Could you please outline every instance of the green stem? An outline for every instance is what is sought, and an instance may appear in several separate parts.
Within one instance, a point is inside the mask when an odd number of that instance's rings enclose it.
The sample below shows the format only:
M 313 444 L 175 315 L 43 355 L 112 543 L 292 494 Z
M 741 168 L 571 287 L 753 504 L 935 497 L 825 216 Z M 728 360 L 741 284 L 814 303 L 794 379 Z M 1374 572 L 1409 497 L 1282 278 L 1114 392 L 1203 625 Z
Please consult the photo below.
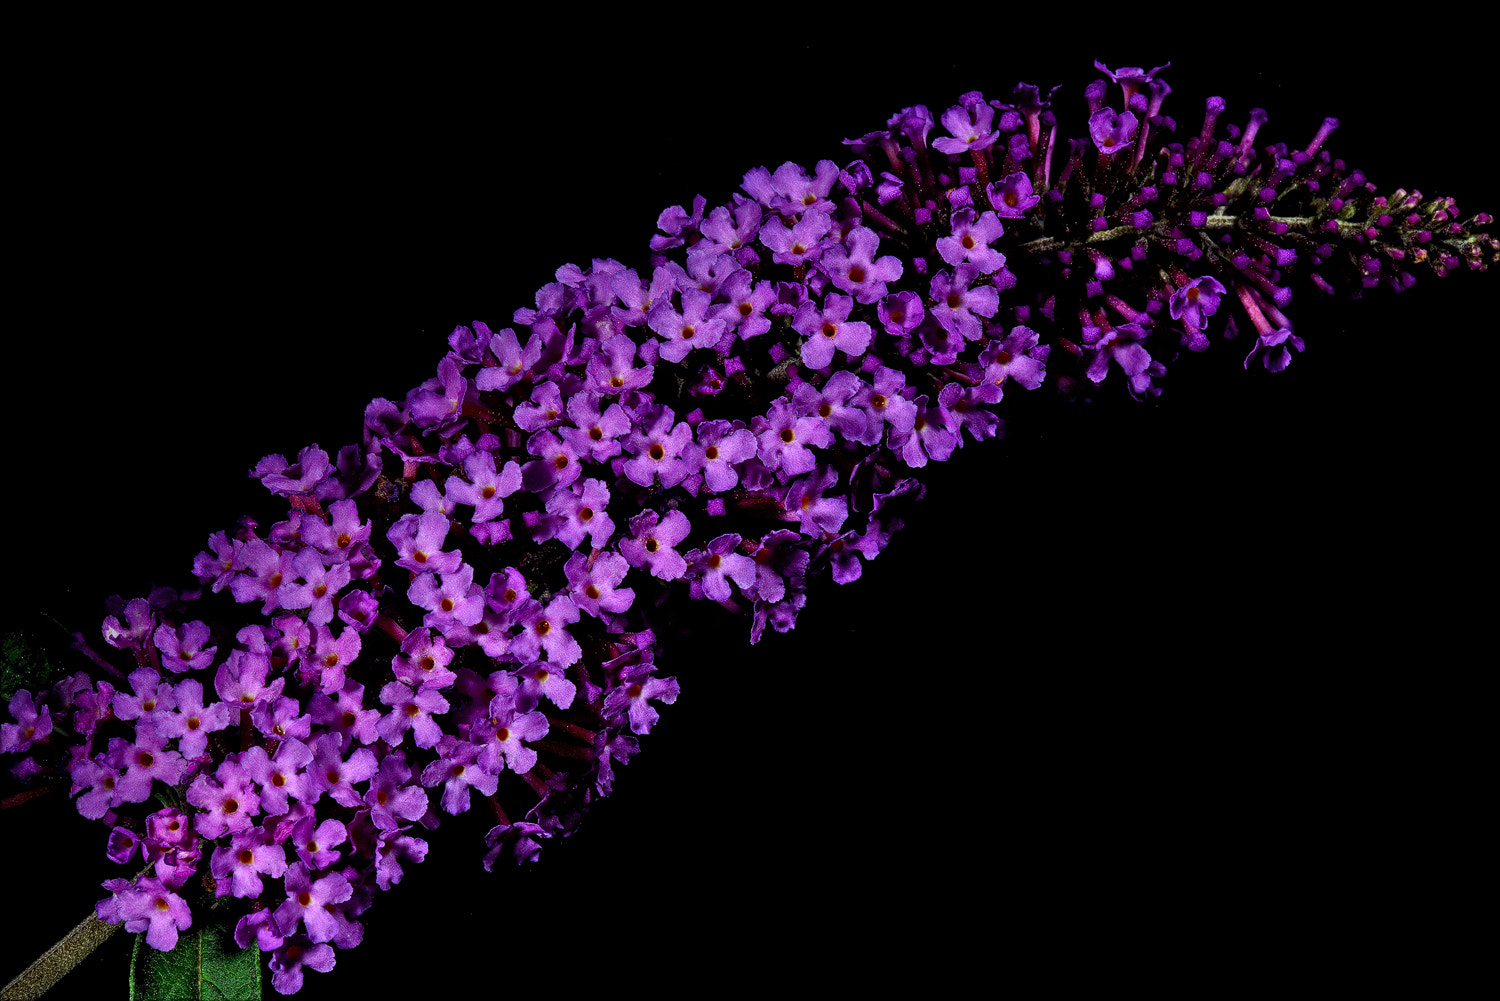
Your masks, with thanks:
M 1038 254 L 1063 249 L 1075 249 L 1080 246 L 1101 243 L 1131 235 L 1138 235 L 1143 231 L 1131 226 L 1119 226 L 1091 234 L 1081 240 L 1069 240 L 1047 237 L 1035 239 L 1019 245 L 1017 249 L 1030 254 Z M 1318 222 L 1312 217 L 1290 217 L 1270 216 L 1269 222 L 1285 224 L 1289 231 L 1306 232 L 1312 230 Z M 1240 220 L 1240 215 L 1209 215 L 1202 226 L 1192 228 L 1210 231 L 1234 228 Z M 1338 233 L 1340 237 L 1351 237 L 1363 231 L 1363 223 L 1338 221 Z M 1170 226 L 1161 230 L 1163 236 Z
M 41 997 L 64 976 L 119 930 L 121 924 L 109 924 L 91 915 L 86 918 L 0 991 L 0 1001 L 27 1001 Z

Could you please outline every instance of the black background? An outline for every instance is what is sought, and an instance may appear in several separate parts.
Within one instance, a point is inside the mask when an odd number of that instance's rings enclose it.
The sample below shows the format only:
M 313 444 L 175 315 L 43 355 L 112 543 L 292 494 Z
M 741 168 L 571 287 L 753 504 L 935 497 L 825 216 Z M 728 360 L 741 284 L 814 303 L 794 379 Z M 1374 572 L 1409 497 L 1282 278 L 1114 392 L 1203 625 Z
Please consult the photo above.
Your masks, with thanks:
M 478 811 L 431 834 L 431 856 L 365 915 L 366 943 L 303 988 L 309 999 L 375 986 L 392 993 L 481 977 L 500 991 L 711 987 L 724 975 L 749 988 L 841 986 L 914 977 L 937 989 L 964 970 L 1074 973 L 1114 962 L 1118 938 L 1147 943 L 1131 962 L 1161 974 L 1184 956 L 1217 958 L 1224 979 L 1299 955 L 1433 984 L 1478 936 L 1447 912 L 1446 894 L 1468 881 L 1464 766 L 1483 746 L 1471 716 L 1480 662 L 1453 652 L 1467 614 L 1448 561 L 1490 551 L 1470 507 L 1483 454 L 1446 403 L 1494 321 L 1479 309 L 1494 276 L 1461 274 L 1349 305 L 1300 296 L 1290 312 L 1309 348 L 1281 375 L 1241 370 L 1245 340 L 1174 366 L 1158 402 L 1029 407 L 1003 443 L 971 444 L 931 475 L 920 513 L 857 584 L 817 588 L 795 632 L 666 652 L 684 692 L 577 835 L 522 871 L 482 872 Z M 59 59 L 15 123 L 23 182 L 16 188 L 5 481 L 8 624 L 46 632 L 39 610 L 96 638 L 106 596 L 189 583 L 192 556 L 244 511 L 280 515 L 245 471 L 264 455 L 350 441 L 372 396 L 396 398 L 434 371 L 452 326 L 482 318 L 498 329 L 563 262 L 638 261 L 663 206 L 724 202 L 749 167 L 848 159 L 839 141 L 877 128 L 903 104 L 944 109 L 969 88 L 1002 97 L 1017 80 L 1053 86 L 1063 135 L 1080 134 L 1091 63 L 1166 63 L 1180 138 L 1197 132 L 1206 95 L 1226 97 L 1229 122 L 1269 109 L 1259 141 L 1304 146 L 1326 113 L 1344 123 L 1327 145 L 1387 190 L 1404 184 L 1494 211 L 1474 133 L 1482 75 L 1474 66 L 1435 71 L 1374 45 L 1307 49 L 1234 35 L 1175 46 L 1104 33 L 1089 46 L 1047 28 L 987 45 L 952 26 L 853 34 L 788 25 L 745 34 L 680 28 L 636 42 L 568 27 L 460 48 L 458 26 L 439 41 L 373 45 L 338 36 L 247 45 L 57 47 Z M 3 815 L 15 929 L 4 953 L 7 979 L 87 912 L 116 868 L 103 857 L 104 830 L 59 802 Z M 129 936 L 121 935 L 65 983 L 66 994 L 122 992 Z

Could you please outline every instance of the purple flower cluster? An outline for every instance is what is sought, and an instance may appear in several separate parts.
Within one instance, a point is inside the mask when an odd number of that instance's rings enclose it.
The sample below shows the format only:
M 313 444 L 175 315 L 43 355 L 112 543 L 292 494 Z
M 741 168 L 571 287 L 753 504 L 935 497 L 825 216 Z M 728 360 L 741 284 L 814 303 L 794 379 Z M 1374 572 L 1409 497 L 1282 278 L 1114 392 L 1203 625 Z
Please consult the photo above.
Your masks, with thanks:
M 922 491 L 918 470 L 999 433 L 1006 389 L 1082 392 L 1112 379 L 1138 398 L 1157 394 L 1170 363 L 1249 322 L 1256 340 L 1245 360 L 1279 371 L 1303 345 L 1285 313 L 1297 274 L 1322 290 L 1409 286 L 1413 266 L 1483 268 L 1498 248 L 1483 214 L 1461 222 L 1453 202 L 1400 191 L 1386 198 L 1323 148 L 1332 120 L 1301 150 L 1253 145 L 1265 114 L 1219 129 L 1224 102 L 1210 100 L 1201 133 L 1177 143 L 1160 70 L 1102 69 L 1121 90 L 1114 108 L 1106 80 L 1089 86 L 1076 137 L 1061 145 L 1049 95 L 1022 83 L 1001 101 L 970 92 L 940 116 L 909 106 L 850 145 L 854 160 L 752 169 L 728 204 L 667 208 L 644 267 L 607 260 L 564 266 L 505 327 L 458 326 L 435 373 L 400 399 L 370 402 L 358 444 L 264 458 L 250 473 L 286 504 L 284 520 L 214 534 L 191 566 L 200 589 L 115 602 L 102 639 L 132 663 L 111 682 L 77 675 L 38 695 L 15 694 L 0 749 L 28 755 L 17 774 L 65 776 L 81 814 L 110 826 L 110 857 L 151 867 L 137 880 L 111 879 L 97 912 L 168 950 L 192 923 L 196 879 L 239 904 L 236 941 L 270 951 L 273 986 L 287 994 L 361 940 L 363 913 L 429 851 L 423 833 L 481 801 L 494 816 L 483 861 L 534 859 L 545 841 L 569 835 L 679 690 L 656 662 L 688 617 L 716 607 L 741 620 L 751 642 L 793 628 L 819 577 L 848 584 L 885 548 Z

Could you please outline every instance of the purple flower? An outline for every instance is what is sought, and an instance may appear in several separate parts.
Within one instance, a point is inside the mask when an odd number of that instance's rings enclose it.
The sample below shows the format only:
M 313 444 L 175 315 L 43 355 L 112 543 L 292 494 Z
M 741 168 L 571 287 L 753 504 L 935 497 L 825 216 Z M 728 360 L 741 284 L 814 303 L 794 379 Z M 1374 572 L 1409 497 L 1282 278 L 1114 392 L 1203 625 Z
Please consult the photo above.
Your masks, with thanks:
M 872 304 L 886 295 L 887 283 L 899 280 L 905 270 L 900 260 L 894 256 L 874 257 L 879 244 L 879 237 L 874 231 L 857 225 L 845 237 L 842 245 L 836 244 L 829 247 L 819 259 L 818 266 L 829 275 L 835 286 L 854 297 L 860 304 Z
M 264 889 L 261 875 L 279 877 L 285 873 L 287 866 L 284 847 L 268 842 L 263 828 L 253 827 L 234 835 L 230 845 L 214 849 L 209 870 L 217 881 L 216 896 L 232 895 L 236 897 L 251 898 L 260 896 Z
M 728 254 L 738 250 L 754 239 L 761 223 L 763 212 L 760 204 L 736 194 L 732 218 L 729 206 L 719 206 L 714 208 L 701 228 L 702 240 L 689 250 L 690 256 Z
M 361 801 L 360 795 L 354 790 L 353 784 L 367 780 L 377 771 L 378 765 L 372 751 L 363 747 L 353 750 L 346 762 L 342 755 L 345 737 L 337 732 L 322 734 L 313 741 L 314 762 L 307 768 L 307 798 L 303 801 L 309 805 L 314 805 L 325 791 L 341 806 L 357 809 Z M 393 734 L 394 740 L 382 731 L 381 736 L 394 746 L 400 743 L 402 733 L 411 726 L 410 721 Z M 383 698 L 387 689 L 400 688 L 409 696 L 410 690 L 392 681 L 382 691 Z M 408 720 L 418 714 L 401 712 Z M 394 700 L 382 699 L 389 704 Z
M 441 432 L 454 430 L 462 421 L 462 408 L 470 389 L 468 381 L 462 376 L 461 369 L 454 357 L 450 356 L 440 361 L 437 378 L 430 380 L 417 390 L 410 409 L 412 421 L 422 428 Z
M 141 649 L 152 634 L 153 620 L 149 604 L 145 599 L 137 598 L 127 603 L 124 609 L 126 620 L 123 625 L 115 615 L 106 616 L 102 628 L 102 635 L 106 642 L 113 647 L 120 649 Z
M 397 818 L 413 821 L 421 819 L 428 811 L 428 800 L 426 791 L 416 784 L 410 784 L 411 773 L 403 751 L 391 751 L 380 763 L 378 774 L 370 780 L 370 787 L 364 798 L 364 803 L 371 808 L 371 818 L 378 828 L 386 830 L 396 829 L 399 825 Z
M 887 333 L 896 336 L 907 334 L 919 327 L 925 315 L 925 311 L 920 294 L 909 291 L 902 291 L 889 295 L 881 300 L 877 310 L 877 314 Z
M 936 242 L 936 247 L 943 260 L 951 265 L 970 264 L 981 274 L 991 274 L 1005 265 L 1005 256 L 988 245 L 1003 236 L 1004 231 L 995 211 L 987 211 L 977 217 L 972 207 L 966 207 L 954 212 L 951 221 L 952 232 L 950 236 L 939 238 Z
M 830 540 L 824 554 L 830 562 L 831 575 L 836 583 L 843 584 L 857 580 L 862 574 L 862 563 L 859 557 L 863 556 L 866 560 L 874 558 L 880 551 L 879 541 L 874 537 L 851 531 Z
M 269 965 L 272 972 L 272 986 L 279 994 L 296 994 L 303 985 L 303 966 L 321 972 L 330 972 L 336 965 L 335 951 L 332 946 L 325 944 L 314 944 L 307 936 L 295 935 L 286 939 L 282 945 L 275 947 Z
M 260 806 L 267 815 L 274 817 L 286 814 L 290 810 L 289 796 L 294 796 L 300 801 L 308 800 L 308 777 L 303 771 L 313 760 L 313 753 L 306 744 L 294 737 L 282 741 L 276 750 L 274 760 L 260 745 L 253 745 L 241 754 L 240 763 L 260 790 Z
M 129 680 L 134 694 L 119 691 L 114 695 L 113 710 L 116 718 L 123 720 L 140 719 L 155 726 L 161 725 L 175 706 L 174 695 L 170 683 L 162 683 L 158 673 L 148 668 L 142 668 L 130 673 Z
M 70 768 L 71 787 L 70 795 L 77 796 L 76 807 L 81 816 L 93 820 L 104 819 L 110 811 L 126 802 L 121 785 L 122 774 L 119 766 L 112 766 L 90 757 L 79 757 Z
M 760 242 L 772 251 L 772 258 L 775 263 L 796 266 L 814 263 L 832 241 L 828 234 L 832 224 L 830 217 L 818 211 L 810 211 L 789 228 L 778 217 L 762 226 L 759 235 Z
M 312 696 L 309 706 L 314 721 L 336 733 L 353 739 L 348 742 L 351 747 L 354 740 L 370 745 L 378 739 L 376 725 L 381 715 L 379 710 L 362 708 L 363 685 L 347 678 L 341 689 L 332 696 L 319 692 Z
M 825 466 L 815 473 L 792 482 L 784 498 L 784 506 L 789 513 L 800 518 L 802 532 L 807 535 L 820 536 L 822 532 L 838 532 L 848 515 L 848 504 L 844 497 L 825 497 L 823 493 L 836 485 L 838 478 L 837 471 L 830 467 Z
M 1027 211 L 1039 204 L 1041 197 L 1034 194 L 1030 177 L 1024 172 L 1016 172 L 986 186 L 986 194 L 997 215 L 1002 218 L 1023 218 Z
M 746 591 L 755 581 L 755 565 L 753 560 L 735 551 L 742 538 L 737 534 L 726 534 L 713 539 L 704 550 L 693 550 L 685 558 L 688 565 L 687 576 L 700 586 L 705 597 L 715 601 L 728 601 L 733 596 L 729 584 L 730 579 Z
M 928 396 L 918 396 L 913 403 L 916 410 L 912 430 L 904 432 L 891 431 L 888 444 L 892 451 L 897 452 L 908 466 L 919 468 L 926 465 L 928 460 L 945 461 L 959 444 L 957 435 L 947 429 L 940 409 L 933 409 L 926 406 Z
M 52 731 L 52 720 L 44 705 L 39 709 L 35 706 L 29 692 L 20 689 L 10 700 L 9 710 L 15 722 L 0 725 L 0 752 L 20 753 L 29 749 L 33 741 L 45 738 Z
M 652 699 L 669 704 L 674 703 L 680 689 L 675 678 L 662 679 L 654 677 L 655 665 L 651 663 L 642 663 L 626 669 L 620 680 L 620 685 L 610 690 L 605 699 L 604 714 L 609 719 L 628 718 L 631 730 L 638 734 L 646 734 L 659 718 L 659 713 L 649 704 Z
M 1246 357 L 1244 366 L 1248 369 L 1250 363 L 1256 356 L 1261 356 L 1264 368 L 1275 373 L 1284 370 L 1291 360 L 1291 347 L 1300 352 L 1304 349 L 1304 343 L 1301 337 L 1295 334 L 1287 327 L 1280 327 L 1258 334 L 1256 343 Z
M 306 518 L 301 528 L 301 539 L 322 553 L 332 564 L 348 562 L 369 539 L 372 531 L 372 524 L 368 521 L 361 523 L 357 504 L 352 500 L 345 499 L 329 504 L 330 523 L 316 518 Z
M 798 533 L 786 530 L 776 530 L 765 534 L 752 558 L 755 565 L 755 579 L 752 589 L 757 600 L 763 602 L 776 602 L 782 600 L 786 592 L 789 580 L 800 583 L 805 576 L 810 555 L 798 545 L 800 538 Z
M 452 572 L 442 573 L 440 584 L 435 574 L 425 573 L 415 579 L 408 589 L 407 596 L 412 603 L 428 612 L 423 621 L 423 625 L 445 631 L 456 623 L 471 626 L 479 622 L 483 615 L 485 604 L 482 589 L 473 583 L 474 567 L 463 563 Z
M 118 915 L 125 921 L 125 930 L 134 933 L 145 932 L 147 945 L 160 951 L 171 951 L 177 943 L 179 932 L 188 930 L 192 924 L 191 913 L 184 899 L 167 888 L 159 878 L 151 876 L 141 876 L 132 890 L 119 893 Z
M 376 829 L 375 834 L 375 858 L 376 886 L 382 890 L 389 890 L 391 886 L 400 882 L 404 873 L 402 861 L 419 862 L 425 858 L 428 846 L 424 840 L 403 834 L 406 827 L 392 829 Z
M 575 553 L 563 568 L 569 583 L 569 593 L 577 607 L 592 616 L 599 617 L 606 613 L 622 613 L 630 607 L 635 597 L 633 589 L 619 587 L 629 569 L 628 561 L 618 553 L 602 552 L 593 560 L 581 553 Z
M 212 777 L 202 773 L 187 790 L 186 800 L 201 810 L 194 818 L 194 828 L 202 838 L 215 839 L 226 833 L 234 834 L 245 830 L 251 826 L 251 817 L 260 814 L 260 799 L 249 772 L 236 761 L 225 759 Z
M 194 678 L 183 678 L 171 692 L 178 709 L 160 722 L 163 736 L 177 738 L 177 749 L 187 758 L 196 758 L 208 745 L 208 734 L 215 734 L 233 722 L 232 716 L 240 716 L 220 701 L 206 706 L 202 703 L 202 683 Z
M 278 608 L 294 609 L 307 607 L 311 600 L 307 587 L 295 583 L 298 575 L 294 553 L 276 550 L 262 540 L 253 539 L 240 550 L 241 559 L 248 572 L 239 574 L 231 581 L 231 589 L 236 601 L 243 602 L 263 601 L 261 615 L 269 615 Z
M 596 462 L 603 462 L 620 454 L 622 447 L 618 439 L 630 431 L 631 419 L 621 404 L 612 403 L 601 413 L 600 406 L 604 399 L 600 394 L 584 390 L 572 396 L 567 402 L 567 411 L 576 428 L 563 428 L 562 435 L 578 455 Z
M 401 645 L 400 653 L 391 660 L 392 671 L 400 682 L 422 689 L 442 689 L 454 684 L 457 675 L 448 667 L 455 656 L 441 633 L 434 635 L 430 627 L 424 626 L 408 633 Z M 481 594 L 477 599 L 483 608 L 483 598 Z
M 867 418 L 865 412 L 851 402 L 853 398 L 866 384 L 852 371 L 840 370 L 834 372 L 820 389 L 807 382 L 798 383 L 793 391 L 793 401 L 798 411 L 806 416 L 815 416 L 837 434 L 849 441 L 860 441 L 865 433 Z
M 595 548 L 602 548 L 613 535 L 616 526 L 606 510 L 611 492 L 602 480 L 589 478 L 566 489 L 556 489 L 546 503 L 547 512 L 562 519 L 553 536 L 572 549 L 577 549 L 587 537 Z
M 1106 65 L 1099 61 L 1095 61 L 1094 68 L 1110 76 L 1111 80 L 1123 86 L 1127 92 L 1127 97 L 1138 90 L 1143 85 L 1151 83 L 1155 78 L 1155 74 L 1170 66 L 1170 62 L 1162 66 L 1155 67 L 1148 71 L 1142 69 L 1138 67 L 1122 67 L 1118 70 L 1110 70 Z
M 519 713 L 504 704 L 504 698 L 499 697 L 491 703 L 489 717 L 475 725 L 471 736 L 482 746 L 477 761 L 479 766 L 495 776 L 508 767 L 519 775 L 530 771 L 537 761 L 537 752 L 522 742 L 541 740 L 549 732 L 549 725 L 544 714 L 536 711 Z
M 955 106 L 948 109 L 941 118 L 941 123 L 949 132 L 951 137 L 939 137 L 933 140 L 932 147 L 951 156 L 985 149 L 994 144 L 999 135 L 991 129 L 994 110 L 981 100 L 966 106 Z
M 801 350 L 803 362 L 811 369 L 822 369 L 831 364 L 836 349 L 841 350 L 851 359 L 862 355 L 872 339 L 873 334 L 867 322 L 846 320 L 854 306 L 851 297 L 829 292 L 821 310 L 811 302 L 804 304 L 793 319 L 793 328 L 808 338 Z
M 624 449 L 635 457 L 623 463 L 623 472 L 631 481 L 645 487 L 653 486 L 658 480 L 663 488 L 670 488 L 682 482 L 693 469 L 683 455 L 683 450 L 692 440 L 692 429 L 687 423 L 678 421 L 674 426 L 674 413 L 668 406 L 650 409 L 642 418 L 640 429 L 631 431 L 624 441 Z
M 832 433 L 821 419 L 799 416 L 792 402 L 783 397 L 773 401 L 766 416 L 753 418 L 750 430 L 757 436 L 758 456 L 768 469 L 781 470 L 789 476 L 810 472 L 818 461 L 810 448 L 830 448 L 834 442 Z
M 899 370 L 881 366 L 874 374 L 873 384 L 863 384 L 849 401 L 865 412 L 867 419 L 866 430 L 860 441 L 865 444 L 874 445 L 879 443 L 888 425 L 894 433 L 908 432 L 913 426 L 916 415 L 915 407 L 905 396 L 905 375 Z
M 268 682 L 271 667 L 269 650 L 252 652 L 236 649 L 215 674 L 215 691 L 232 708 L 247 710 L 258 700 L 273 699 L 281 695 L 286 679 L 280 676 Z M 243 630 L 241 636 L 249 635 Z M 237 718 L 230 722 L 239 722 Z
M 615 395 L 643 388 L 651 383 L 654 374 L 654 366 L 649 364 L 639 368 L 633 367 L 636 354 L 636 344 L 628 335 L 618 334 L 607 338 L 587 363 L 586 377 L 588 388 L 603 396 Z
M 116 787 L 117 802 L 143 803 L 150 795 L 152 783 L 159 780 L 168 785 L 177 785 L 187 766 L 178 752 L 165 749 L 167 737 L 150 725 L 143 723 L 137 726 L 134 743 L 117 737 L 110 739 L 106 763 L 116 768 L 124 768 L 126 773 Z
M 512 860 L 518 865 L 527 861 L 535 860 L 540 851 L 540 845 L 537 839 L 550 837 L 547 831 L 539 825 L 528 822 L 498 825 L 488 832 L 485 839 L 488 849 L 483 859 L 485 871 L 491 871 L 495 861 L 503 856 Z
M 521 682 L 515 696 L 517 712 L 528 712 L 536 706 L 540 697 L 544 696 L 560 709 L 568 709 L 576 694 L 577 686 L 566 678 L 562 672 L 555 670 L 545 661 L 539 661 L 519 669 L 517 676 Z
M 1045 363 L 1050 350 L 1049 346 L 1039 346 L 1039 334 L 1024 325 L 1017 325 L 1002 339 L 993 339 L 980 356 L 980 362 L 985 366 L 982 384 L 976 388 L 976 400 L 989 403 L 998 402 L 1003 396 L 1003 387 L 1007 380 L 1013 380 L 1028 390 L 1039 388 L 1045 375 Z
M 309 939 L 314 943 L 329 942 L 338 933 L 339 923 L 330 909 L 334 905 L 349 900 L 353 893 L 353 887 L 342 873 L 332 872 L 316 880 L 312 879 L 307 867 L 299 861 L 287 867 L 284 883 L 287 896 L 285 902 L 275 910 L 275 919 L 283 934 L 293 935 L 300 924 L 305 927 Z
M 935 304 L 932 312 L 944 330 L 961 337 L 966 341 L 977 340 L 983 332 L 978 316 L 991 317 L 999 310 L 998 292 L 990 285 L 970 286 L 981 272 L 971 264 L 959 264 L 953 272 L 941 271 L 931 279 L 930 292 Z
M 523 661 L 535 661 L 544 651 L 547 659 L 561 669 L 577 662 L 582 655 L 581 648 L 565 627 L 578 622 L 580 615 L 577 607 L 568 595 L 558 595 L 544 608 L 538 600 L 529 600 L 517 611 L 516 621 L 524 630 L 512 640 L 512 653 Z
M 713 307 L 710 316 L 725 321 L 726 329 L 737 331 L 740 339 L 746 339 L 766 333 L 771 327 L 771 320 L 764 314 L 776 302 L 777 294 L 772 282 L 763 280 L 756 283 L 750 270 L 742 270 L 734 273 L 720 286 L 719 295 L 725 301 Z
M 707 200 L 701 194 L 694 198 L 693 212 L 690 216 L 681 206 L 673 206 L 661 212 L 657 221 L 657 227 L 669 236 L 653 236 L 649 244 L 652 250 L 660 251 L 690 243 L 697 242 Z
M 297 699 L 280 697 L 274 700 L 259 701 L 251 708 L 250 719 L 257 730 L 267 737 L 304 739 L 310 736 L 311 716 L 302 712 L 302 705 Z
M 1093 345 L 1095 352 L 1085 373 L 1092 382 L 1099 383 L 1104 379 L 1111 359 L 1119 366 L 1128 378 L 1133 393 L 1144 392 L 1150 383 L 1152 358 L 1140 342 L 1146 338 L 1146 331 L 1135 323 L 1128 323 L 1106 330 Z
M 212 582 L 212 589 L 215 594 L 231 583 L 237 573 L 244 568 L 239 556 L 239 549 L 243 544 L 237 540 L 231 541 L 223 531 L 210 535 L 209 546 L 212 552 L 200 552 L 194 561 L 193 571 L 202 583 Z
M 451 573 L 457 570 L 462 560 L 461 550 L 442 552 L 442 547 L 450 529 L 450 521 L 446 515 L 434 513 L 425 513 L 421 515 L 403 515 L 387 533 L 387 538 L 399 553 L 396 565 L 417 573 Z
M 307 676 L 321 693 L 328 695 L 338 692 L 344 687 L 347 669 L 361 652 L 362 644 L 358 630 L 345 627 L 336 637 L 325 625 L 317 625 L 312 650 L 308 652 L 305 662 Z M 432 575 L 424 574 L 419 580 Z
M 141 846 L 141 842 L 138 836 L 127 829 L 116 826 L 112 830 L 107 841 L 106 850 L 106 855 L 110 860 L 120 864 L 128 864 Z
M 250 477 L 258 479 L 272 492 L 283 496 L 311 494 L 328 475 L 330 467 L 327 453 L 315 445 L 310 445 L 300 451 L 297 463 L 289 465 L 282 455 L 271 455 L 264 457 L 250 473 Z
M 441 799 L 442 808 L 451 815 L 467 812 L 470 806 L 470 787 L 475 788 L 483 795 L 494 795 L 497 785 L 497 775 L 478 766 L 476 762 L 483 749 L 480 745 L 461 740 L 453 735 L 445 735 L 437 746 L 438 758 L 427 765 L 422 776 L 422 785 L 431 786 L 442 784 L 444 789 Z
M 705 484 L 710 492 L 721 493 L 730 490 L 739 482 L 739 476 L 736 467 L 756 454 L 757 447 L 754 435 L 739 422 L 720 420 L 706 420 L 697 425 L 697 441 L 684 446 L 683 456 L 690 465 L 702 470 Z
M 1138 124 L 1135 115 L 1128 111 L 1120 114 L 1109 108 L 1102 108 L 1090 116 L 1089 123 L 1090 135 L 1097 149 L 1106 154 L 1119 152 L 1130 145 Z
M 377 728 L 380 737 L 393 747 L 402 743 L 405 733 L 411 729 L 416 747 L 427 748 L 435 746 L 442 736 L 440 727 L 432 718 L 432 714 L 448 712 L 450 705 L 439 692 L 430 689 L 417 692 L 399 682 L 392 681 L 383 686 L 380 692 L 380 701 L 392 707 L 392 711 L 381 720 Z M 375 771 L 372 755 L 368 767 L 371 774 Z M 368 750 L 362 748 L 354 754 L 371 755 Z M 350 790 L 349 797 L 357 801 L 359 797 Z
M 164 623 L 158 626 L 153 635 L 153 642 L 162 656 L 162 664 L 166 669 L 177 672 L 203 669 L 211 664 L 218 647 L 204 647 L 210 636 L 209 628 L 203 621 L 190 621 L 176 628 Z
M 688 520 L 680 511 L 672 509 L 663 517 L 653 510 L 647 510 L 633 517 L 628 525 L 632 536 L 620 541 L 619 550 L 633 567 L 644 567 L 654 576 L 663 580 L 673 580 L 682 577 L 687 565 L 675 547 L 688 535 L 690 528 Z
M 1171 317 L 1175 320 L 1181 320 L 1189 330 L 1201 331 L 1205 328 L 1207 319 L 1217 311 L 1221 297 L 1226 291 L 1224 286 L 1211 276 L 1201 276 L 1190 281 L 1171 295 L 1168 304 Z
M 706 317 L 712 299 L 709 293 L 693 288 L 683 292 L 681 312 L 672 306 L 670 298 L 664 298 L 654 306 L 648 318 L 648 323 L 654 331 L 664 339 L 659 355 L 668 361 L 681 362 L 694 348 L 714 348 L 727 330 L 725 320 Z
M 807 211 L 832 212 L 835 206 L 827 199 L 839 175 L 838 166 L 829 160 L 820 160 L 816 165 L 813 178 L 808 178 L 803 166 L 790 162 L 783 163 L 769 179 L 770 189 L 780 196 L 774 207 L 788 215 Z M 749 174 L 746 178 L 746 190 L 751 192 Z
M 296 822 L 286 840 L 293 846 L 302 864 L 314 871 L 326 869 L 339 860 L 341 854 L 334 849 L 348 840 L 347 830 L 344 824 L 336 819 L 326 819 L 319 823 L 317 817 L 309 810 L 306 815 Z
M 465 479 L 449 476 L 446 486 L 449 498 L 455 503 L 468 505 L 475 509 L 471 521 L 477 523 L 492 521 L 504 512 L 504 500 L 522 487 L 521 467 L 513 461 L 505 463 L 503 471 L 496 471 L 494 454 L 488 451 L 476 451 L 465 459 L 463 465 Z

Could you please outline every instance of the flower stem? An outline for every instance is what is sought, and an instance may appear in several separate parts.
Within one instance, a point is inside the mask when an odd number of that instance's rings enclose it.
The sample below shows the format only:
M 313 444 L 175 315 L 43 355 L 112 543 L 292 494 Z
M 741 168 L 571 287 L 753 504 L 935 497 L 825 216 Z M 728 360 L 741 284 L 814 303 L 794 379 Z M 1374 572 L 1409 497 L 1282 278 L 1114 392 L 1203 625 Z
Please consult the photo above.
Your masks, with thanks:
M 0 991 L 0 1001 L 20 1001 L 42 997 L 63 977 L 122 927 L 121 923 L 109 924 L 91 914 Z

